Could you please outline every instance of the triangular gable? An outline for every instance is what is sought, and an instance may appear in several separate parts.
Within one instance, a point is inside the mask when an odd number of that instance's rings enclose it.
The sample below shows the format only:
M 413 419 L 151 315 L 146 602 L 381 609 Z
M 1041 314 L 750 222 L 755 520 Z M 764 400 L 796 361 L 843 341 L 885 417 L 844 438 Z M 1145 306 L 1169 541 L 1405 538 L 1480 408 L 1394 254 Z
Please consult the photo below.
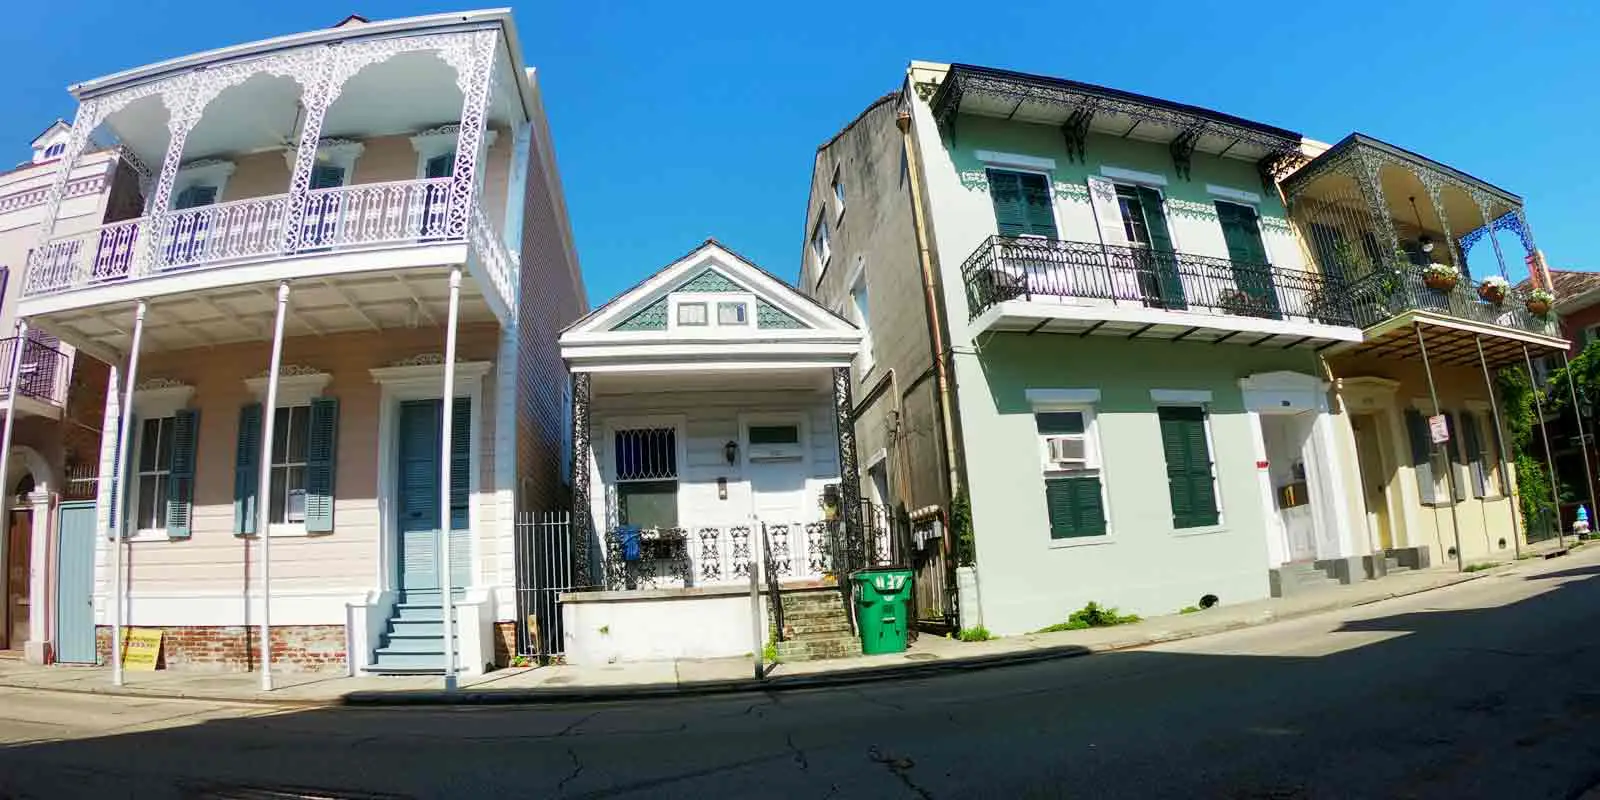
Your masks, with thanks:
M 797 291 L 790 285 L 712 240 L 708 240 L 692 252 L 574 323 L 564 332 L 563 339 L 589 339 L 609 333 L 664 332 L 668 330 L 669 297 L 674 294 L 695 293 L 747 293 L 754 296 L 755 331 L 814 332 L 819 335 L 840 334 L 860 336 L 855 326 Z
M 666 295 L 676 293 L 754 293 L 752 289 L 730 279 L 716 268 L 708 267 L 693 277 L 668 290 L 664 295 L 640 311 L 611 327 L 612 331 L 665 331 L 667 327 L 668 299 Z M 758 330 L 765 329 L 800 330 L 813 327 L 779 308 L 764 298 L 758 296 L 756 300 L 756 326 Z

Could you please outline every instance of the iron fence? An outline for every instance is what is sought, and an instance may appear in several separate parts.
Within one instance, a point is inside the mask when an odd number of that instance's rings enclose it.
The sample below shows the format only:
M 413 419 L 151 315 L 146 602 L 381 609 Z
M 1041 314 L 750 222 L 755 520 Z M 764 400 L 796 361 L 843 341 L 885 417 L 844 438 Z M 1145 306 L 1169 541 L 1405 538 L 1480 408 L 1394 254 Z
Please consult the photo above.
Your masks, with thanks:
M 970 312 L 974 317 L 1007 300 L 1046 301 L 1064 299 L 1098 300 L 1172 310 L 1192 310 L 1273 319 L 1304 319 L 1331 325 L 1353 325 L 1348 294 L 1342 280 L 1317 273 L 1249 262 L 1144 247 L 997 235 L 986 238 L 961 266 Z
M 60 406 L 64 404 L 69 374 L 66 355 L 51 343 L 30 336 L 0 339 L 0 396 L 11 396 L 10 368 L 18 346 L 22 346 L 22 359 L 19 367 L 16 390 L 17 394 Z
M 1431 311 L 1466 320 L 1541 334 L 1555 334 L 1555 324 L 1552 318 L 1535 315 L 1527 309 L 1527 297 L 1514 289 L 1506 288 L 1499 303 L 1485 297 L 1480 291 L 1482 284 L 1465 278 L 1459 279 L 1450 289 L 1436 289 L 1428 286 L 1425 279 L 1425 268 L 1411 264 L 1400 266 L 1386 263 L 1350 283 L 1350 297 L 1357 324 L 1363 328 L 1378 324 L 1396 315 L 1413 310 Z
M 564 633 L 559 605 L 559 594 L 574 589 L 573 552 L 571 516 L 569 512 L 522 512 L 516 518 L 514 541 L 516 581 L 517 630 L 516 644 L 519 655 L 547 661 L 564 654 Z

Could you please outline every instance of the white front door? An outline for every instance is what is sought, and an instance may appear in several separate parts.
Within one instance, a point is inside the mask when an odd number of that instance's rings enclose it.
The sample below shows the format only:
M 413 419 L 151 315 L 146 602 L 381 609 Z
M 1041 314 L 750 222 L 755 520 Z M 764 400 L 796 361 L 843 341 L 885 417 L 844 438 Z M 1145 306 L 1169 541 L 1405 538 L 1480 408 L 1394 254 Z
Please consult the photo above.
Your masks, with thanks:
M 795 568 L 805 564 L 801 551 L 805 541 L 804 523 L 817 516 L 805 513 L 807 462 L 804 456 L 803 427 L 798 420 L 774 419 L 747 422 L 744 426 L 745 475 L 750 491 L 751 515 L 759 532 L 764 525 L 768 531 L 768 542 L 781 574 L 794 574 Z

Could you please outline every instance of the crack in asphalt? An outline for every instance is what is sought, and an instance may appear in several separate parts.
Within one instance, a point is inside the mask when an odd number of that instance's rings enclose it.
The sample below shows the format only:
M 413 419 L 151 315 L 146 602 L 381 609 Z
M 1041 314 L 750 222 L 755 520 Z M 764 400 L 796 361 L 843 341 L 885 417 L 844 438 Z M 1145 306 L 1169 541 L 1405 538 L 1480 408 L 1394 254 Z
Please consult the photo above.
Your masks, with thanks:
M 568 756 L 572 763 L 573 767 L 573 771 L 557 783 L 556 790 L 558 793 L 564 791 L 567 785 L 581 774 L 584 768 L 579 759 L 575 751 L 571 746 L 565 749 Z
M 802 771 L 809 771 L 809 761 L 803 750 L 797 747 L 794 742 L 793 733 L 786 733 L 786 744 L 794 754 L 794 760 Z
M 933 796 L 929 791 L 916 784 L 910 777 L 909 772 L 916 764 L 911 758 L 887 756 L 874 744 L 868 748 L 868 758 L 871 762 L 882 764 L 904 784 L 906 788 L 925 800 L 932 800 Z
M 570 724 L 559 732 L 552 738 L 557 738 L 566 736 L 570 734 L 577 728 L 600 714 L 600 711 L 594 711 L 584 715 Z
M 899 712 L 903 712 L 906 710 L 903 706 L 881 699 L 856 688 L 852 688 L 850 692 L 870 703 L 877 705 Z

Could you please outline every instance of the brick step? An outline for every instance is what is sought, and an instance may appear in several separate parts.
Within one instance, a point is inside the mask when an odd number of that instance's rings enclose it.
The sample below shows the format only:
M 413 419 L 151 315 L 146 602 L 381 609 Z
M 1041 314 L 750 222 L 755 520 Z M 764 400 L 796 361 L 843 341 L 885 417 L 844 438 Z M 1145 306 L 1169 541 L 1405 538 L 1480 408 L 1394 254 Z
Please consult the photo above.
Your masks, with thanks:
M 792 640 L 777 643 L 777 650 L 780 660 L 789 661 L 802 661 L 849 657 L 862 654 L 860 642 L 853 636 L 845 635 L 825 638 Z
M 791 622 L 786 619 L 784 625 L 793 638 L 802 638 L 820 635 L 831 635 L 850 632 L 850 626 L 848 620 L 836 620 L 813 622 Z

